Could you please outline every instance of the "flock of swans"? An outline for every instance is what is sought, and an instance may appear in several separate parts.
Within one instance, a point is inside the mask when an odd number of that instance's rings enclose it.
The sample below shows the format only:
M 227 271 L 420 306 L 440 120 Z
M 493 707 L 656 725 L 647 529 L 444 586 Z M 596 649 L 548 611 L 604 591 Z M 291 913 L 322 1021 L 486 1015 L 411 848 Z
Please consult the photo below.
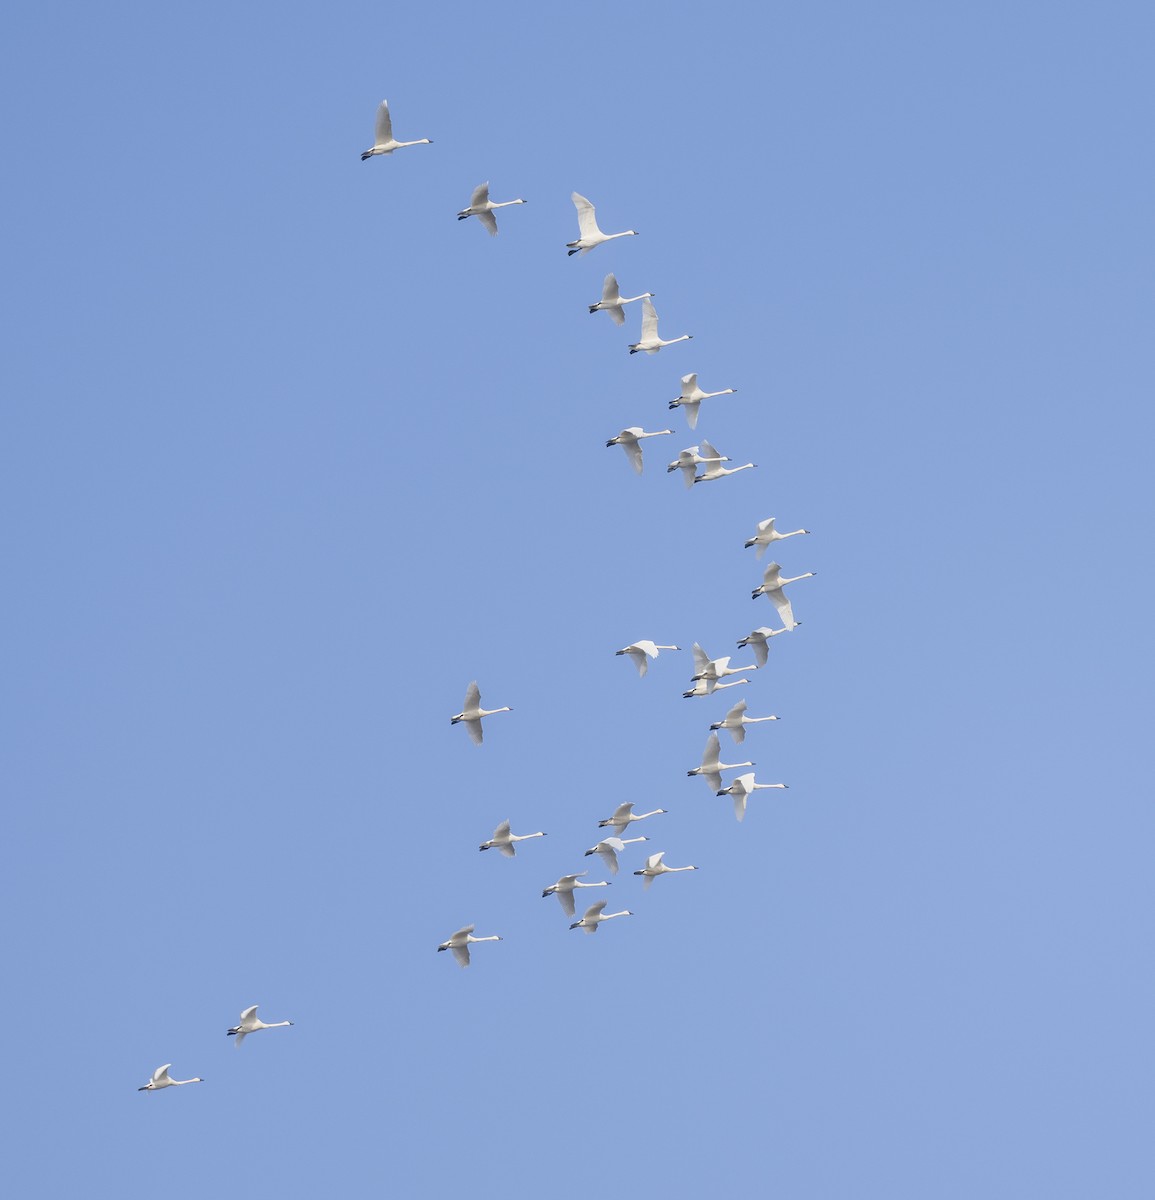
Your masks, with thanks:
M 756 663 L 731 668 L 729 657 L 711 658 L 697 642 L 692 647 L 694 672 L 684 698 L 708 697 L 726 688 L 749 684 L 745 674 L 767 665 L 769 639 L 798 627 L 784 586 L 812 576 L 813 572 L 785 578 L 777 561 L 766 565 L 762 584 L 753 591 L 753 597 L 768 596 L 782 621 L 783 628 L 759 627 L 737 642 L 739 648 L 751 648 Z M 734 704 L 720 721 L 712 722 L 700 764 L 686 771 L 689 777 L 702 777 L 716 796 L 731 796 L 737 821 L 743 821 L 749 797 L 758 790 L 787 788 L 785 783 L 758 783 L 753 772 L 741 774 L 723 787 L 723 772 L 756 766 L 754 762 L 722 763 L 718 732 L 725 729 L 737 744 L 744 742 L 747 726 L 780 719 L 775 715 L 750 717 L 744 699 Z M 652 291 L 623 297 L 614 272 L 605 275 L 601 299 L 589 306 L 589 313 L 606 312 L 617 326 L 625 324 L 625 305 L 641 302 L 642 319 L 639 340 L 628 347 L 630 353 L 656 354 L 665 348 L 693 338 L 689 333 L 668 340 L 660 338 Z M 637 813 L 633 802 L 625 802 L 597 825 L 610 834 L 583 852 L 585 857 L 597 856 L 610 876 L 619 874 L 619 859 L 629 846 L 650 840 L 646 835 L 625 836 L 635 824 L 667 813 L 663 807 Z M 756 467 L 754 463 L 725 467 L 730 460 L 705 439 L 683 450 L 667 467 L 667 473 L 681 471 L 687 489 Z M 637 229 L 605 234 L 598 225 L 594 203 L 575 191 L 571 197 L 577 213 L 579 237 L 565 246 L 569 255 L 584 255 L 608 242 L 638 234 Z M 451 724 L 464 724 L 474 745 L 484 744 L 483 719 L 514 710 L 509 706 L 483 709 L 478 682 L 468 685 L 462 710 L 450 717 Z M 736 393 L 735 387 L 707 393 L 700 388 L 696 371 L 681 377 L 681 393 L 667 403 L 670 410 L 682 408 L 691 431 L 696 430 L 703 400 Z M 499 233 L 494 210 L 528 203 L 524 198 L 492 202 L 487 181 L 474 188 L 468 207 L 456 213 L 459 221 L 475 216 L 492 237 Z M 388 102 L 383 100 L 377 109 L 374 144 L 360 155 L 363 161 L 408 147 L 433 143 L 427 138 L 401 142 L 394 138 Z M 587 870 L 564 875 L 541 892 L 542 897 L 556 896 L 566 917 L 575 916 L 577 890 L 610 887 L 610 880 L 586 881 Z M 635 472 L 643 474 L 642 441 L 653 437 L 674 435 L 672 428 L 650 431 L 631 425 L 606 441 L 606 447 L 621 446 Z M 462 968 L 471 965 L 471 945 L 504 940 L 497 934 L 477 937 L 472 923 L 453 932 L 436 950 L 450 951 Z M 614 652 L 630 658 L 642 678 L 659 652 L 679 652 L 682 647 L 641 639 Z M 478 850 L 497 849 L 503 857 L 515 858 L 517 843 L 546 837 L 545 831 L 516 835 L 505 819 Z M 646 856 L 642 867 L 632 872 L 648 890 L 658 876 L 699 870 L 696 865 L 670 866 L 663 850 Z M 630 909 L 606 913 L 607 900 L 598 900 L 568 927 L 593 935 L 605 921 L 634 915 Z M 745 547 L 755 547 L 758 559 L 773 542 L 810 532 L 804 528 L 785 533 L 776 531 L 774 517 L 760 521 Z M 238 1047 L 251 1033 L 293 1024 L 289 1021 L 266 1023 L 258 1019 L 255 1005 L 242 1011 L 238 1024 L 226 1031 Z M 199 1077 L 181 1080 L 170 1077 L 171 1063 L 158 1067 L 140 1091 L 154 1091 L 204 1081 Z

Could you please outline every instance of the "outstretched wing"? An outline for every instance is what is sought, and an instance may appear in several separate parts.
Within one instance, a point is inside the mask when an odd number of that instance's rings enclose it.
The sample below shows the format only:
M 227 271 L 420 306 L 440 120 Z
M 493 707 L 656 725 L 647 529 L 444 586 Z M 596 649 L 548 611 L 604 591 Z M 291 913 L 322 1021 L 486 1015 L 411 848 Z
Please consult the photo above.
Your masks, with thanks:
M 489 184 L 488 181 L 477 186 L 472 193 L 470 207 L 475 208 L 480 207 L 488 203 L 489 199 Z
M 583 920 L 599 917 L 608 903 L 606 900 L 601 900 L 589 906 L 583 916 Z
M 375 146 L 385 145 L 393 140 L 391 121 L 387 100 L 383 100 L 377 110 L 375 126 Z
M 480 706 L 480 695 L 479 686 L 477 681 L 473 681 L 468 687 L 465 697 L 464 707 L 463 712 L 468 713 L 471 711 L 476 711 Z
M 697 373 L 689 373 L 681 378 L 682 391 L 680 398 L 684 404 L 689 401 L 697 387 Z
M 470 966 L 470 951 L 468 943 L 458 945 L 451 946 L 452 953 L 459 964 L 462 968 Z
M 580 240 L 596 236 L 600 233 L 596 222 L 595 207 L 589 200 L 575 191 L 571 194 L 571 198 L 577 210 L 579 224 Z
M 605 305 L 617 305 L 620 298 L 620 291 L 614 274 L 610 273 L 605 276 L 603 285 L 602 302 Z M 622 322 L 615 318 L 619 324 Z
M 682 404 L 690 430 L 696 430 L 700 406 L 700 401 L 689 401 L 683 400 Z
M 240 1023 L 242 1024 L 246 1023 L 255 1017 L 259 1006 L 257 1004 L 244 1009 L 240 1015 Z
M 737 821 L 742 822 L 746 813 L 747 801 L 747 793 L 744 791 L 740 791 L 733 796 L 734 813 Z
M 653 340 L 658 337 L 658 318 L 652 302 L 648 297 L 642 300 L 642 308 L 643 314 L 642 318 L 641 337 L 642 342 Z
M 643 466 L 642 451 L 640 443 L 635 439 L 629 439 L 620 443 L 636 473 L 641 474 L 643 471 Z
M 764 638 L 747 642 L 748 646 L 753 650 L 759 667 L 765 666 L 768 660 L 768 641 Z
M 791 630 L 796 626 L 791 604 L 783 589 L 779 587 L 767 593 L 786 629 Z
M 624 308 L 620 304 L 611 306 L 605 308 L 604 311 L 608 312 L 615 325 L 622 326 L 625 320 Z
M 509 837 L 511 830 L 511 824 L 510 820 L 504 820 L 494 831 L 492 840 L 497 841 Z
M 574 892 L 569 889 L 559 889 L 555 893 L 566 915 L 572 917 L 575 913 L 575 903 Z
M 247 1035 L 247 1031 L 239 1028 L 235 1036 L 235 1045 L 239 1047 Z
M 618 871 L 618 864 L 616 848 L 608 842 L 618 839 L 608 839 L 600 843 L 596 850 L 597 854 L 602 860 L 611 874 L 617 875 Z
M 496 236 L 498 232 L 498 228 L 496 219 L 493 213 L 489 211 L 484 211 L 477 214 L 480 222 L 486 229 L 491 236 Z
M 507 843 L 500 846 L 500 852 L 505 857 L 516 857 L 516 850 L 513 843 Z
M 483 732 L 481 719 L 466 719 L 464 723 L 474 744 L 480 746 L 483 742 Z

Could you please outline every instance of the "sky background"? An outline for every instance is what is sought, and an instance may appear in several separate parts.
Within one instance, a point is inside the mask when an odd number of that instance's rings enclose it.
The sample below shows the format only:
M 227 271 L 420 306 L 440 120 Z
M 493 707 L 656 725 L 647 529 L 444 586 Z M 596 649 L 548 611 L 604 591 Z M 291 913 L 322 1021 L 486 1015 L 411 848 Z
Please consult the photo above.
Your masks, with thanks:
M 1152 188 L 1149 4 L 881 3 L 664 5 L 36 5 L 9 15 L 0 83 L 6 110 L 2 509 L 6 626 L 3 1069 L 10 1194 L 218 1196 L 764 1194 L 800 1200 L 1151 1195 L 1151 912 L 1150 659 Z M 747 538 L 769 516 L 813 533 L 778 546 L 800 621 L 745 689 L 683 701 L 695 639 L 717 657 L 772 615 Z M 598 821 L 625 799 L 663 809 L 604 896 L 637 915 L 581 936 L 541 888 L 591 863 Z M 709 725 L 744 694 L 752 714 L 782 717 L 722 750 L 791 789 L 755 795 L 744 823 L 685 770 L 698 763 Z M 611 269 L 627 294 L 654 291 L 663 335 L 695 335 L 653 357 L 625 353 L 638 328 L 586 313 Z M 704 436 L 752 471 L 688 492 L 662 466 Z M 642 232 L 569 260 L 575 188 L 595 201 L 603 229 Z M 739 394 L 705 402 L 696 434 L 666 406 L 686 371 Z M 480 750 L 448 722 L 474 678 L 493 717 Z M 501 936 L 464 971 L 434 947 L 468 922 Z M 498 239 L 453 216 L 483 179 L 503 201 Z M 400 138 L 435 142 L 361 164 L 382 96 Z M 647 443 L 640 479 L 606 438 L 634 424 L 676 433 Z M 517 832 L 548 831 L 508 861 L 475 848 L 507 816 Z M 640 638 L 680 644 L 641 679 L 613 650 Z M 629 872 L 655 850 L 702 869 L 642 886 Z M 297 1023 L 234 1047 L 224 1031 L 254 1002 L 265 1020 Z M 149 1095 L 135 1091 L 163 1062 L 206 1083 Z

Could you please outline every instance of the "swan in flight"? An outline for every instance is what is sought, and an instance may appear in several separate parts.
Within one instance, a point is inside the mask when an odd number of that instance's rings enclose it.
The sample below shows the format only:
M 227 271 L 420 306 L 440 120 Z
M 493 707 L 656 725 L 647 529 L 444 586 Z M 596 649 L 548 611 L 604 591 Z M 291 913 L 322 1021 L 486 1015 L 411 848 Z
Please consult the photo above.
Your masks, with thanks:
M 755 774 L 751 772 L 738 777 L 726 788 L 716 791 L 718 796 L 731 795 L 733 799 L 736 819 L 740 822 L 744 819 L 748 795 L 759 789 L 786 789 L 787 785 L 783 783 L 767 784 L 755 783 Z
M 479 850 L 483 851 L 493 848 L 498 848 L 504 857 L 514 857 L 516 853 L 515 843 L 522 841 L 546 836 L 545 832 L 538 832 L 527 835 L 512 835 L 510 821 L 505 819 L 495 830 L 492 838 L 479 846 Z
M 410 142 L 399 142 L 393 138 L 390 114 L 387 101 L 383 99 L 377 111 L 375 129 L 375 144 L 360 155 L 362 162 L 376 155 L 387 155 L 399 148 L 421 144 L 432 144 L 430 139 L 425 138 Z
M 504 707 L 493 710 L 485 710 L 480 707 L 480 696 L 478 683 L 474 681 L 468 687 L 462 712 L 451 717 L 451 724 L 464 722 L 474 745 L 481 745 L 483 741 L 482 718 L 502 712 L 511 712 L 512 708 Z
M 653 293 L 643 293 L 634 297 L 622 297 L 614 274 L 610 273 L 605 276 L 601 301 L 589 306 L 589 312 L 593 314 L 599 311 L 607 311 L 615 324 L 620 326 L 624 323 L 625 317 L 623 306 L 628 303 L 653 297 Z
M 589 872 L 585 871 L 562 876 L 555 883 L 542 891 L 543 899 L 552 894 L 556 895 L 566 915 L 572 917 L 575 913 L 575 905 L 574 890 L 578 888 L 586 888 L 610 886 L 608 881 L 586 883 L 579 880 Z
M 640 677 L 645 677 L 648 667 L 648 658 L 656 658 L 660 650 L 680 650 L 681 647 L 674 645 L 659 645 L 647 640 L 640 640 L 615 652 L 616 656 L 628 655 L 636 666 Z
M 607 448 L 617 445 L 621 445 L 636 473 L 641 474 L 643 470 L 642 448 L 639 440 L 651 437 L 671 434 L 675 431 L 669 429 L 647 432 L 640 427 L 630 427 L 623 430 L 616 436 L 605 442 Z
M 682 694 L 684 698 L 695 698 L 712 695 L 715 691 L 743 684 L 750 684 L 750 679 L 742 678 L 728 682 L 718 682 L 716 677 L 706 677 L 695 681 L 693 687 Z
M 645 835 L 633 838 L 611 837 L 604 839 L 585 852 L 585 856 L 596 854 L 601 858 L 610 872 L 615 875 L 619 872 L 618 857 L 626 845 L 649 840 Z
M 715 392 L 703 392 L 699 387 L 697 381 L 697 373 L 690 373 L 681 378 L 682 390 L 680 396 L 669 402 L 668 406 L 671 410 L 680 407 L 684 408 L 690 430 L 696 429 L 699 412 L 700 402 L 707 398 L 736 393 L 737 389 L 730 388 Z
M 718 464 L 725 461 L 729 461 L 728 457 L 708 458 L 704 457 L 699 453 L 700 447 L 695 445 L 681 451 L 677 459 L 670 463 L 667 468 L 667 473 L 671 473 L 676 470 L 680 470 L 683 475 L 683 480 L 686 488 L 691 489 L 695 481 L 696 469 L 699 465 Z
M 798 535 L 811 533 L 806 528 L 783 533 L 778 531 L 774 528 L 775 518 L 771 518 L 758 522 L 755 536 L 745 541 L 744 548 L 757 547 L 756 555 L 760 560 L 766 548 L 774 541 Z
M 438 951 L 451 950 L 459 965 L 464 968 L 470 966 L 470 953 L 469 946 L 474 943 L 503 940 L 499 935 L 492 935 L 485 937 L 473 937 L 473 931 L 476 926 L 472 924 L 457 931 L 446 941 L 438 946 Z
M 733 706 L 726 714 L 723 721 L 711 724 L 710 728 L 713 732 L 724 728 L 730 732 L 735 743 L 742 743 L 745 738 L 745 724 L 779 720 L 777 716 L 770 716 L 759 718 L 753 718 L 745 716 L 747 707 L 744 699 Z
M 256 1017 L 258 1005 L 248 1007 L 242 1011 L 238 1025 L 227 1030 L 227 1036 L 235 1036 L 236 1040 L 235 1044 L 238 1048 L 242 1043 L 246 1035 L 261 1030 L 285 1026 L 291 1026 L 294 1022 L 286 1021 L 274 1023 L 265 1023 Z
M 701 475 L 694 477 L 694 484 L 711 481 L 749 469 L 756 467 L 756 463 L 749 463 L 731 469 L 725 468 L 720 464 L 725 461 L 731 461 L 728 457 L 720 455 L 716 448 L 703 438 L 701 448 L 707 457 L 705 469 Z
M 642 327 L 640 341 L 629 346 L 630 355 L 640 352 L 655 354 L 664 347 L 682 341 L 692 339 L 692 335 L 684 334 L 669 340 L 662 340 L 658 333 L 658 317 L 650 299 L 646 298 L 642 302 Z
M 604 912 L 607 902 L 603 900 L 591 905 L 586 911 L 582 919 L 570 925 L 570 929 L 581 928 L 588 934 L 597 933 L 600 922 L 623 916 L 634 915 L 629 909 L 610 914 Z
M 817 573 L 808 572 L 796 577 L 786 578 L 781 577 L 779 563 L 771 562 L 765 569 L 763 583 L 751 593 L 755 600 L 764 593 L 773 603 L 786 630 L 793 630 L 798 623 L 794 618 L 790 601 L 783 591 L 784 585 L 813 576 Z
M 742 668 L 733 668 L 729 666 L 730 656 L 715 659 L 711 659 L 701 646 L 695 642 L 692 648 L 695 670 L 695 674 L 691 676 L 691 681 L 708 680 L 712 679 L 717 681 L 732 675 L 738 675 L 744 671 L 758 669 L 754 663 Z
M 736 643 L 739 648 L 751 647 L 753 651 L 759 667 L 765 666 L 768 659 L 768 642 L 771 637 L 790 631 L 786 629 L 772 629 L 768 627 L 759 627 Z M 796 626 L 801 622 L 795 622 Z
M 523 199 L 517 199 L 506 202 L 491 202 L 489 198 L 489 184 L 486 182 L 476 187 L 472 194 L 469 207 L 457 213 L 458 220 L 463 220 L 476 215 L 492 237 L 498 234 L 497 222 L 492 211 L 502 207 L 528 203 Z
M 154 1091 L 169 1087 L 199 1082 L 203 1081 L 200 1077 L 184 1080 L 170 1078 L 169 1071 L 172 1063 L 159 1066 L 153 1073 L 149 1082 L 137 1091 Z
M 599 821 L 599 827 L 612 827 L 616 836 L 620 838 L 632 822 L 638 821 L 654 815 L 664 814 L 668 810 L 660 809 L 641 814 L 633 814 L 634 803 L 628 802 L 618 806 L 610 818 Z
M 647 891 L 655 878 L 662 874 L 696 870 L 700 868 L 692 865 L 681 867 L 670 867 L 663 862 L 664 852 L 660 852 L 648 857 L 644 868 L 634 872 L 634 876 L 644 876 L 644 886 Z
M 629 230 L 613 234 L 604 234 L 597 225 L 594 205 L 586 198 L 575 192 L 570 195 L 577 210 L 579 225 L 579 239 L 567 244 L 568 255 L 583 254 L 607 241 L 626 236 L 637 235 L 638 231 Z
M 711 732 L 707 740 L 700 765 L 687 771 L 687 776 L 702 776 L 706 781 L 715 795 L 722 786 L 721 771 L 756 765 L 752 762 L 727 764 L 720 762 L 720 747 L 717 732 Z

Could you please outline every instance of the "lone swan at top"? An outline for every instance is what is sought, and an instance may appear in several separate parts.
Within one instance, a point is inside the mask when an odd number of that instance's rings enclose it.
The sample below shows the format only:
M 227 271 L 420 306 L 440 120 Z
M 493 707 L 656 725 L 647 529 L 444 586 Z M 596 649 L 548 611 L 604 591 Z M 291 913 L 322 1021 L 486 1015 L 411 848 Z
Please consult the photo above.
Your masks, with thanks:
M 392 132 L 391 119 L 387 101 L 383 99 L 377 111 L 375 129 L 375 144 L 361 154 L 361 160 L 365 161 L 374 156 L 391 154 L 395 149 L 421 144 L 432 144 L 430 139 L 424 138 L 409 142 L 401 142 L 394 139 Z
M 586 198 L 575 191 L 571 198 L 577 210 L 579 226 L 579 238 L 575 241 L 567 244 L 567 253 L 571 256 L 580 252 L 584 254 L 607 241 L 627 236 L 637 235 L 638 231 L 630 230 L 612 234 L 604 234 L 597 225 L 594 205 Z

